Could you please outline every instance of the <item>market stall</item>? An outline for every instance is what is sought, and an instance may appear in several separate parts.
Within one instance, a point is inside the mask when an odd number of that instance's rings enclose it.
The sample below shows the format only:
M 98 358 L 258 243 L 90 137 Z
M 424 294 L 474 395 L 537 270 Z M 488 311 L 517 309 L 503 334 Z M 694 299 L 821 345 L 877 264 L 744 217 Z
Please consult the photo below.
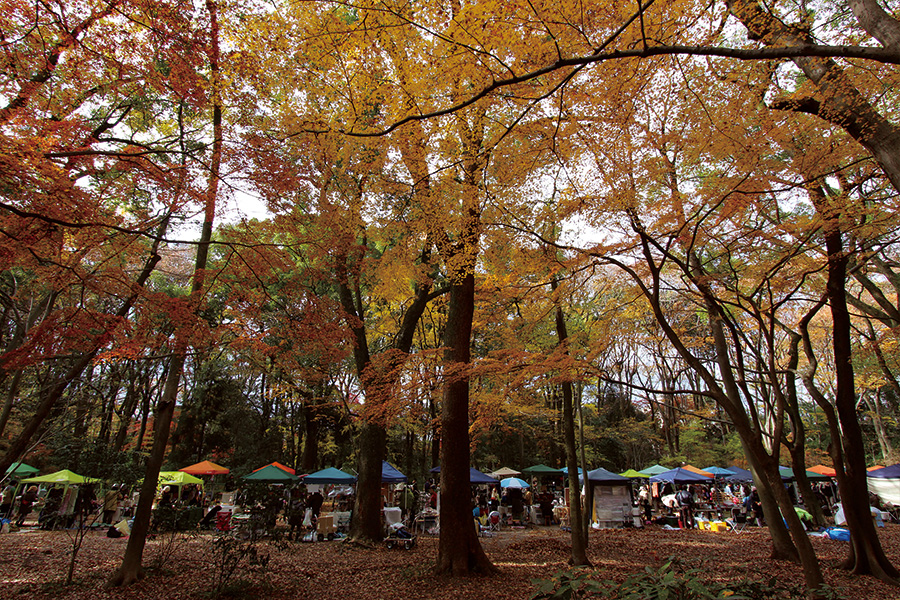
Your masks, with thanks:
M 593 529 L 614 528 L 636 524 L 640 526 L 639 514 L 633 515 L 633 502 L 630 478 L 614 473 L 602 468 L 587 472 L 588 492 L 592 507 L 591 520 Z M 638 521 L 633 520 L 636 515 Z

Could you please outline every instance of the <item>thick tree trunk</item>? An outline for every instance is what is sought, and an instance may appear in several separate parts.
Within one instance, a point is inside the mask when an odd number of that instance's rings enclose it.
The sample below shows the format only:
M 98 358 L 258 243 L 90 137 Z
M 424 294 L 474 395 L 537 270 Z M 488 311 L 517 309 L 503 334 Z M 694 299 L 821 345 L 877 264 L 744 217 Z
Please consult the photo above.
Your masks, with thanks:
M 436 572 L 460 576 L 472 573 L 492 573 L 497 570 L 487 557 L 478 539 L 471 507 L 469 416 L 469 376 L 466 370 L 469 366 L 472 325 L 474 310 L 474 274 L 456 274 L 456 280 L 451 284 L 445 335 L 444 375 L 445 379 L 441 418 L 441 494 L 440 534 Z
M 359 458 L 358 463 L 359 469 L 357 491 L 350 535 L 352 540 L 371 542 L 379 541 L 383 538 L 381 506 L 381 492 L 382 462 L 384 458 L 387 434 L 382 423 L 369 423 L 365 422 L 360 424 L 356 440 Z
M 766 460 L 771 460 L 763 447 L 761 442 L 755 443 L 751 441 L 754 436 L 752 432 L 746 430 L 746 425 L 742 424 L 736 427 L 746 457 L 759 495 L 767 528 L 769 529 L 772 545 L 771 558 L 796 562 L 800 562 L 799 555 L 788 530 L 781 519 L 777 500 L 772 492 L 770 484 L 763 471 Z
M 304 401 L 303 414 L 305 425 L 305 433 L 300 462 L 301 470 L 307 473 L 311 473 L 317 470 L 318 466 L 318 446 L 319 436 L 318 409 L 312 404 L 312 398 L 308 398 Z

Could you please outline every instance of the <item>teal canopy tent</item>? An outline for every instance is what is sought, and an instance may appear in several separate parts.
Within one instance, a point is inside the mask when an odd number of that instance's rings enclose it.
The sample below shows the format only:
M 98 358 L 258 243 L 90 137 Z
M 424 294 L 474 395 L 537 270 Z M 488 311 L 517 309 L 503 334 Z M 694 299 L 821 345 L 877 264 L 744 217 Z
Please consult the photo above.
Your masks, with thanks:
M 663 473 L 671 469 L 669 469 L 658 464 L 652 466 L 641 470 L 638 472 L 651 476 Z
M 339 484 L 348 485 L 356 482 L 356 477 L 352 475 L 335 468 L 330 467 L 305 476 L 302 483 L 309 484 Z
M 24 463 L 19 462 L 12 465 L 7 469 L 7 475 L 14 477 L 26 477 L 33 476 L 39 472 L 39 469 Z
M 242 478 L 243 480 L 247 481 L 263 483 L 287 483 L 299 481 L 299 477 L 283 470 L 275 465 L 270 464 Z

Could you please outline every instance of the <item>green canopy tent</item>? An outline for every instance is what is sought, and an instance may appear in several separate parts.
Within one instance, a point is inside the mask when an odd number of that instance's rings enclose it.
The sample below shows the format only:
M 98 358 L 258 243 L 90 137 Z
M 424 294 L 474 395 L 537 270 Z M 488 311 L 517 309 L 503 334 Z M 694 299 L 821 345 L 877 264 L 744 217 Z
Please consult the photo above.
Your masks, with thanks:
M 60 508 L 60 514 L 71 515 L 74 502 L 74 498 L 69 489 L 71 486 L 76 485 L 99 483 L 100 480 L 83 476 L 75 473 L 69 470 L 61 470 L 46 475 L 27 478 L 20 481 L 16 493 L 17 496 L 20 488 L 31 485 L 60 486 L 63 488 L 62 495 L 61 506 L 66 508 Z
M 633 469 L 629 469 L 619 474 L 624 477 L 631 479 L 646 479 L 650 477 L 650 475 L 637 471 Z
M 522 468 L 522 473 L 532 478 L 532 483 L 546 477 L 555 477 L 560 478 L 564 475 L 563 471 L 548 466 L 543 464 L 539 464 L 523 469 Z
M 202 490 L 204 486 L 204 480 L 191 474 L 179 471 L 161 471 L 159 474 L 159 481 L 157 489 L 158 490 L 166 486 L 179 488 L 177 492 L 172 496 L 176 500 L 182 499 L 182 490 L 183 486 L 192 484 L 197 485 Z M 202 492 L 200 496 L 202 499 Z
M 562 476 L 563 471 L 541 464 L 539 464 L 523 469 L 522 473 L 534 476 Z
M 652 476 L 669 471 L 670 469 L 662 466 L 658 464 L 652 466 L 641 470 L 639 472 L 649 476 Z
M 35 476 L 40 470 L 24 463 L 19 462 L 12 465 L 7 469 L 6 475 L 12 477 L 22 477 Z
M 245 481 L 261 483 L 287 483 L 299 481 L 299 477 L 283 470 L 273 464 L 269 464 L 262 468 L 255 471 L 241 478 Z
M 203 485 L 203 480 L 190 474 L 178 471 L 161 471 L 159 474 L 159 481 L 160 485 L 174 485 L 181 486 L 187 484 L 196 484 Z
M 50 484 L 73 485 L 88 483 L 94 483 L 99 482 L 99 480 L 86 477 L 77 474 L 69 470 L 61 470 L 54 473 L 25 479 L 20 482 L 23 484 Z
M 785 466 L 780 466 L 779 469 L 783 480 L 795 481 L 796 477 L 793 469 Z M 825 481 L 830 480 L 830 477 L 813 471 L 806 470 L 807 479 L 814 481 Z

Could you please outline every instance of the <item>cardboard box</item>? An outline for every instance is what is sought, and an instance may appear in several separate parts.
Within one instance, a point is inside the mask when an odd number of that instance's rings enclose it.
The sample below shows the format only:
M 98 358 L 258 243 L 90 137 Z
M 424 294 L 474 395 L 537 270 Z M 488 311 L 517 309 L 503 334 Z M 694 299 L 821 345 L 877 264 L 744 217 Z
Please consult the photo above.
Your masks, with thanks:
M 334 522 L 334 516 L 330 514 L 326 515 L 320 515 L 317 526 L 317 532 L 325 535 L 332 534 L 336 532 L 336 528 Z

